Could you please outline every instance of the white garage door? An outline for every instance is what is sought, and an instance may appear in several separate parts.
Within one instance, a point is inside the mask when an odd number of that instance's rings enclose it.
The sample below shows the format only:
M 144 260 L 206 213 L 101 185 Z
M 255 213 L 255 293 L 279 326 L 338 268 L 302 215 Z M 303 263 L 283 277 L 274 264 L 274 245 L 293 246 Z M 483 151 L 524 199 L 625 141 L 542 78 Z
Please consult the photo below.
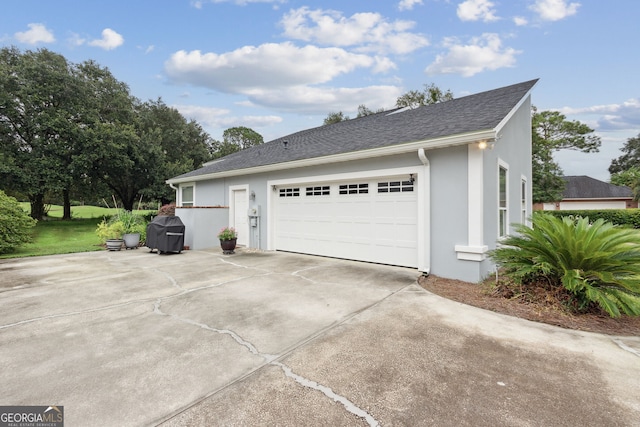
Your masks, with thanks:
M 330 183 L 316 182 L 308 184 L 281 186 L 276 191 L 275 228 L 275 248 L 281 250 L 410 267 L 417 267 L 418 260 L 417 182 L 408 181 L 405 175 L 401 177 L 389 177 Z

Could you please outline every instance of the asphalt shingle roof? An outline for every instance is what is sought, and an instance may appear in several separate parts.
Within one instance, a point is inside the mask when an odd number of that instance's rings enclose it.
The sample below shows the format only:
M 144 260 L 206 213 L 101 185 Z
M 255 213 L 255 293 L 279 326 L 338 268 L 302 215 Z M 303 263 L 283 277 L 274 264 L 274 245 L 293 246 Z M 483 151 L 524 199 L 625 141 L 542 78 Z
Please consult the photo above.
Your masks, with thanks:
M 633 194 L 632 189 L 626 186 L 619 186 L 601 181 L 587 176 L 563 176 L 565 183 L 565 189 L 563 193 L 563 199 L 599 199 L 622 198 L 632 198 Z
M 479 131 L 494 129 L 535 85 L 537 79 L 414 109 L 401 110 L 397 109 L 297 132 L 227 156 L 220 160 L 174 178 L 179 179 L 235 170 L 365 150 Z M 286 150 L 282 141 L 288 141 Z

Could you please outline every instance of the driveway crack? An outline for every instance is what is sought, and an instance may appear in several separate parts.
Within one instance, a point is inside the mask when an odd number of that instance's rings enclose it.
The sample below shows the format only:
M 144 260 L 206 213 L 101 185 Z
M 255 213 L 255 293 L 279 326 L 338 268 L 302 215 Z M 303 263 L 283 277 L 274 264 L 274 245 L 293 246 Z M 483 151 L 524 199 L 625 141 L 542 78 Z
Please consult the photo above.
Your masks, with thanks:
M 270 362 L 270 364 L 281 368 L 287 377 L 291 378 L 304 387 L 310 388 L 319 391 L 336 402 L 342 404 L 347 411 L 365 420 L 371 427 L 379 426 L 378 421 L 367 412 L 355 405 L 355 404 L 345 397 L 335 393 L 332 389 L 294 373 L 291 368 L 277 361 Z
M 615 338 L 611 340 L 617 344 L 620 348 L 633 354 L 639 357 L 640 357 L 640 352 L 632 348 L 627 345 L 620 339 Z
M 260 357 L 265 360 L 265 364 L 260 366 L 251 372 L 222 387 L 225 388 L 242 379 L 246 378 L 266 365 L 276 366 L 282 370 L 287 378 L 290 378 L 300 385 L 320 392 L 335 402 L 339 403 L 349 412 L 360 418 L 364 419 L 369 426 L 376 427 L 381 424 L 370 414 L 345 397 L 334 392 L 331 388 L 297 374 L 288 366 L 278 360 L 290 353 L 293 349 L 289 349 L 282 354 L 278 355 L 269 354 L 260 352 L 252 343 L 246 340 L 235 332 L 228 329 L 220 329 L 186 318 L 172 314 L 163 312 L 160 308 L 163 299 L 159 298 L 156 302 L 154 308 L 154 313 L 170 317 L 179 321 L 213 332 L 230 336 L 234 341 L 245 348 L 252 354 Z M 340 322 L 320 331 L 298 344 L 296 348 L 309 342 L 338 325 L 379 304 L 384 300 L 410 287 L 414 284 L 410 284 L 393 292 L 381 300 L 373 304 L 355 312 L 345 318 Z M 216 391 L 202 398 L 205 399 L 220 391 Z M 299 277 L 303 278 L 303 276 L 298 276 L 299 271 L 293 273 Z
M 155 303 L 153 312 L 157 314 L 169 317 L 178 321 L 216 333 L 230 336 L 235 342 L 243 347 L 253 355 L 263 358 L 267 365 L 275 366 L 281 369 L 287 378 L 291 378 L 297 383 L 304 387 L 319 391 L 327 397 L 338 403 L 342 404 L 347 411 L 365 420 L 369 426 L 375 427 L 379 426 L 379 422 L 370 414 L 345 397 L 334 392 L 331 388 L 297 374 L 288 366 L 277 360 L 285 355 L 275 355 L 261 352 L 250 342 L 241 337 L 238 333 L 228 329 L 218 329 L 197 321 L 176 315 L 164 312 L 160 307 L 163 299 L 159 298 Z M 257 369 L 262 369 L 263 364 Z

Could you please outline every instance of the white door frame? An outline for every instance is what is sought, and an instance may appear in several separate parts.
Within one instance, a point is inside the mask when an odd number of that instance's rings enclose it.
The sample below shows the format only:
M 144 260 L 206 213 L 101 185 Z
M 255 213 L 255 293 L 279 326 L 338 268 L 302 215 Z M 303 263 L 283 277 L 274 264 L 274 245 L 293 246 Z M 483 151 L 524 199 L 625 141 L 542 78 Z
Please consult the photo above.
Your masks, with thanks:
M 246 243 L 248 247 L 250 243 L 248 238 L 250 238 L 249 231 L 249 225 L 248 220 L 245 228 L 241 230 L 235 225 L 236 195 L 236 191 L 245 191 L 246 202 L 246 206 L 249 207 L 249 187 L 248 183 L 243 185 L 239 185 L 229 186 L 229 226 L 236 228 L 236 230 L 246 236 Z

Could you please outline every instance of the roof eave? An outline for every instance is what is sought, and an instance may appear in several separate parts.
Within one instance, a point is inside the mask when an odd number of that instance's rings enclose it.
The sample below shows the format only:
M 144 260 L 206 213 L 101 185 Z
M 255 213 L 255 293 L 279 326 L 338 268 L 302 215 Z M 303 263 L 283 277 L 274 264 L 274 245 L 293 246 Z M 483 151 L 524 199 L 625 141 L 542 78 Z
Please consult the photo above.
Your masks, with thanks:
M 312 166 L 365 159 L 377 157 L 409 153 L 422 148 L 429 150 L 469 144 L 484 140 L 490 142 L 496 139 L 496 130 L 490 129 L 443 137 L 412 142 L 365 150 L 336 154 L 327 156 L 304 159 L 268 165 L 218 172 L 187 177 L 170 179 L 165 182 L 169 184 L 175 184 L 223 178 L 244 175 L 261 173 Z
M 522 96 L 520 100 L 510 111 L 501 121 L 496 127 L 496 133 L 500 133 L 502 129 L 519 109 L 529 98 L 538 81 L 536 81 L 527 92 Z

